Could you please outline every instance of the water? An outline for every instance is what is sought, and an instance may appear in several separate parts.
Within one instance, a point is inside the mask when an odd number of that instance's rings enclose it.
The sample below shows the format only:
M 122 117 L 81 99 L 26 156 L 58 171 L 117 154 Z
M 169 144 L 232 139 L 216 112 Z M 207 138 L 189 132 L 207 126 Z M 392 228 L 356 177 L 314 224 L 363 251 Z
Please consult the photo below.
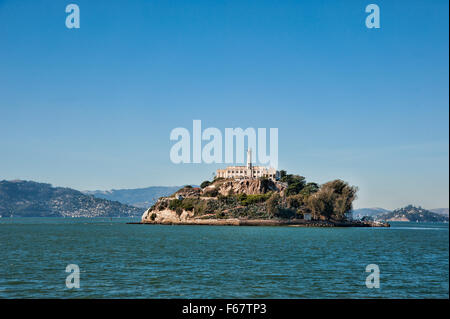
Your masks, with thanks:
M 127 219 L 1 218 L 0 223 L 0 298 L 449 298 L 449 239 L 448 224 L 410 223 L 397 222 L 390 228 L 322 228 L 195 226 L 126 225 Z M 68 264 L 77 264 L 80 268 L 80 289 L 67 289 L 65 285 L 66 275 L 65 269 Z M 368 289 L 365 284 L 366 277 L 365 266 L 376 263 L 380 269 L 380 289 Z

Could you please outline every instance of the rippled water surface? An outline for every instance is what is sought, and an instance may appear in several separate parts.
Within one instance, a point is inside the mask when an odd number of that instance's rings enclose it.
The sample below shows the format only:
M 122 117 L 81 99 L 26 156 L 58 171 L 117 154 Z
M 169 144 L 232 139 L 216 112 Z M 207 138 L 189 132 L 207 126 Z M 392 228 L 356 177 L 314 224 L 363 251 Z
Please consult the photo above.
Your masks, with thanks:
M 0 298 L 232 298 L 449 298 L 449 241 L 448 224 L 414 223 L 392 223 L 392 228 L 324 228 L 193 226 L 132 225 L 124 219 L 5 218 L 1 218 L 0 226 Z M 76 264 L 81 268 L 80 289 L 67 289 L 65 285 L 66 275 L 65 269 L 68 264 Z M 380 269 L 380 289 L 368 289 L 365 284 L 366 277 L 365 266 L 376 263 Z

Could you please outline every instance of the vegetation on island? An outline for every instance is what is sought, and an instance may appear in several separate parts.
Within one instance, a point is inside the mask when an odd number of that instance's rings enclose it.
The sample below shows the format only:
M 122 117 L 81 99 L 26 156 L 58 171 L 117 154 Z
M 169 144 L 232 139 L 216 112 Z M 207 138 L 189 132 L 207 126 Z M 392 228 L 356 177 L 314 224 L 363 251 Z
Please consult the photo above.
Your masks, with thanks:
M 280 180 L 276 181 L 266 178 L 240 180 L 217 178 L 211 181 L 203 181 L 199 187 L 192 187 L 186 186 L 176 192 L 172 196 L 160 198 L 148 211 L 153 213 L 168 209 L 180 216 L 185 212 L 192 218 L 211 218 L 220 219 L 233 218 L 256 219 L 272 219 L 276 218 L 287 219 L 302 219 L 308 215 L 314 220 L 333 220 L 340 221 L 346 219 L 346 214 L 352 210 L 352 203 L 356 198 L 357 187 L 351 186 L 346 182 L 338 179 L 322 184 L 306 181 L 305 177 L 281 171 Z

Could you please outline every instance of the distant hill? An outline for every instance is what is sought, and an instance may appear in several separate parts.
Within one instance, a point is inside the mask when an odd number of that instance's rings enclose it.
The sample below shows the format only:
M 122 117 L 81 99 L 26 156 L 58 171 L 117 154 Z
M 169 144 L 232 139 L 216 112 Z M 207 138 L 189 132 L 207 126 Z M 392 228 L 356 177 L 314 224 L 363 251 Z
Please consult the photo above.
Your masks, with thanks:
M 114 201 L 97 198 L 91 195 L 87 195 L 71 188 L 54 187 L 50 184 L 19 180 L 13 181 L 6 181 L 4 180 L 0 182 L 0 214 L 4 217 L 9 217 L 12 215 L 16 217 L 94 217 L 139 216 L 143 213 L 142 209 L 127 205 Z
M 120 202 L 126 204 L 141 208 L 148 208 L 152 206 L 160 197 L 168 196 L 173 193 L 182 188 L 184 186 L 152 186 L 152 187 L 132 189 L 124 189 L 103 191 L 99 190 L 91 191 L 86 191 L 82 193 L 94 196 L 98 198 L 106 199 Z
M 407 221 L 430 222 L 444 222 L 449 220 L 448 216 L 444 216 L 419 207 L 411 206 L 413 205 L 409 205 L 403 208 L 397 209 L 389 213 L 382 214 L 375 217 L 379 220 L 394 221 Z
M 449 215 L 449 208 L 437 208 L 433 209 L 430 209 L 430 211 L 438 214 L 443 215 L 448 217 Z
M 374 208 L 362 208 L 353 210 L 353 218 L 358 219 L 360 219 L 365 216 L 374 217 L 378 215 L 388 213 L 392 211 L 386 209 L 377 207 L 372 207 Z

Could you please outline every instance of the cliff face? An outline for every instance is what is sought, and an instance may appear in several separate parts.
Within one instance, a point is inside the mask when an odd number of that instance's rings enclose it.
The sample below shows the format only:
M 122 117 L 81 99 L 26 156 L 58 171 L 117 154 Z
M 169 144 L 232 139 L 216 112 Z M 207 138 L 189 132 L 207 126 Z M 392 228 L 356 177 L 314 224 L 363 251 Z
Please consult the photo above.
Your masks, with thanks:
M 246 179 L 248 180 L 241 180 L 237 181 L 233 180 L 224 180 L 226 181 L 216 183 L 205 188 L 206 193 L 207 192 L 212 189 L 217 189 L 218 193 L 224 196 L 231 194 L 248 194 L 246 195 L 264 194 L 271 191 L 281 193 L 286 189 L 286 185 L 282 183 L 277 182 L 270 180 L 264 180 L 258 179 L 252 180 Z
M 155 210 L 147 209 L 142 216 L 141 221 L 149 223 L 166 223 L 170 224 L 175 223 L 186 222 L 194 217 L 194 213 L 183 210 L 181 214 L 178 215 L 177 212 L 166 208 L 161 210 Z

